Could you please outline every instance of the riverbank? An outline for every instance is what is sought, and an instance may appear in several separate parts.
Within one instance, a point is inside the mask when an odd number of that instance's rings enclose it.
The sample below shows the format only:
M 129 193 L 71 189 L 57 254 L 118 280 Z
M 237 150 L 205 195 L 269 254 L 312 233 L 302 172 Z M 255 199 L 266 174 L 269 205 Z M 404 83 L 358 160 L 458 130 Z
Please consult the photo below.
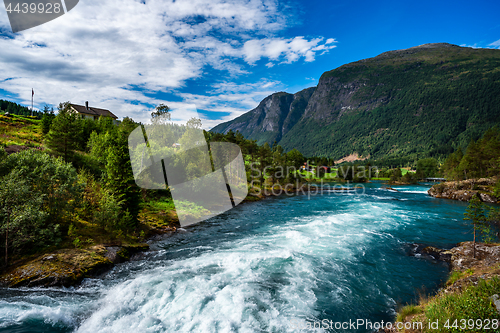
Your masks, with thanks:
M 139 214 L 137 231 L 132 234 L 115 233 L 102 228 L 95 224 L 80 220 L 72 224 L 67 236 L 59 245 L 38 249 L 34 249 L 27 253 L 11 255 L 8 266 L 1 267 L 0 274 L 0 287 L 50 287 L 54 286 L 67 287 L 78 285 L 85 277 L 94 277 L 106 272 L 115 266 L 113 265 L 126 261 L 140 252 L 149 250 L 149 246 L 146 242 L 155 236 L 175 232 L 179 225 L 177 215 L 174 210 L 169 210 L 170 205 L 165 205 L 164 209 L 155 209 L 155 202 L 151 201 L 144 205 Z
M 4 330 L 23 332 L 98 332 L 103 331 L 122 332 L 124 327 L 135 327 L 139 330 L 156 325 L 163 331 L 191 331 L 195 325 L 215 331 L 221 328 L 260 331 L 289 331 L 296 318 L 318 318 L 317 311 L 323 311 L 320 320 L 347 321 L 357 318 L 367 318 L 373 321 L 389 321 L 396 302 L 403 304 L 411 301 L 416 288 L 434 289 L 449 274 L 446 266 L 405 256 L 400 245 L 410 242 L 432 243 L 442 247 L 455 241 L 464 241 L 471 237 L 463 233 L 471 228 L 463 223 L 452 229 L 463 214 L 464 204 L 447 200 L 437 200 L 427 195 L 428 186 L 405 187 L 396 192 L 384 190 L 378 182 L 366 184 L 365 194 L 356 197 L 351 194 L 327 192 L 310 198 L 306 195 L 271 197 L 249 204 L 243 204 L 204 223 L 181 229 L 149 244 L 150 251 L 130 256 L 131 260 L 117 265 L 106 273 L 87 279 L 75 288 L 1 288 L 0 321 L 4 323 Z M 234 326 L 227 326 L 227 319 L 235 315 Z M 299 325 L 307 324 L 306 320 L 299 320 Z
M 43 251 L 12 261 L 7 269 L 0 274 L 0 285 L 8 287 L 61 286 L 65 287 L 78 285 L 86 277 L 95 277 L 113 268 L 115 264 L 128 260 L 129 255 L 122 255 L 128 252 L 135 253 L 148 250 L 148 243 L 162 239 L 167 235 L 176 233 L 180 226 L 172 201 L 165 202 L 158 199 L 145 203 L 139 215 L 140 229 L 143 236 L 128 240 L 110 239 L 105 239 L 101 229 L 91 228 L 87 225 L 78 227 L 82 241 L 88 237 L 95 239 L 100 239 L 100 243 L 88 244 L 81 243 L 78 247 L 68 247 L 69 243 L 61 248 Z M 293 186 L 278 188 L 267 187 L 262 192 L 251 188 L 249 193 L 242 203 L 257 202 L 269 197 L 300 194 L 307 195 L 320 193 L 321 185 L 313 183 L 300 183 Z M 339 185 L 328 190 L 337 192 L 356 191 L 361 187 L 346 187 Z
M 0 278 L 0 285 L 4 287 L 51 287 L 55 286 L 62 287 L 69 287 L 78 284 L 86 277 L 96 276 L 103 273 L 112 268 L 115 264 L 129 260 L 134 254 L 149 249 L 149 244 L 112 244 L 108 245 L 102 244 L 83 249 L 62 249 L 52 252 L 46 253 L 27 262 L 12 266 Z
M 49 251 L 47 250 L 14 260 L 0 275 L 0 286 L 12 288 L 19 287 L 68 287 L 78 285 L 86 277 L 94 277 L 104 273 L 113 268 L 115 264 L 121 263 L 129 260 L 140 253 L 149 249 L 149 242 L 162 237 L 166 234 L 174 234 L 180 226 L 173 205 L 149 205 L 143 209 L 139 215 L 143 237 L 137 239 L 138 242 L 129 243 L 118 240 L 112 240 L 106 243 L 74 248 L 65 247 Z M 270 188 L 258 195 L 251 190 L 242 203 L 254 202 L 276 195 Z M 288 188 L 286 193 L 300 193 L 309 190 L 305 184 L 301 186 Z
M 449 264 L 451 272 L 447 281 L 435 296 L 427 297 L 423 295 L 417 305 L 406 305 L 398 311 L 395 327 L 404 327 L 408 329 L 385 329 L 386 333 L 407 332 L 447 332 L 462 325 L 464 319 L 467 323 L 473 319 L 476 331 L 480 331 L 479 322 L 482 326 L 489 320 L 491 326 L 492 320 L 500 318 L 500 302 L 495 301 L 500 298 L 500 244 L 492 244 L 476 243 L 476 258 L 473 257 L 473 242 L 464 242 L 449 250 L 438 249 L 434 247 L 425 247 L 416 255 L 425 256 L 433 260 L 445 261 Z M 429 323 L 440 323 L 433 326 L 429 327 Z
M 497 178 L 482 178 L 478 179 L 471 179 L 460 181 L 451 181 L 433 185 L 428 192 L 432 197 L 457 200 L 462 201 L 469 201 L 473 196 L 478 195 L 481 201 L 489 203 L 499 203 L 500 198 L 493 195 L 493 188 L 497 181 Z

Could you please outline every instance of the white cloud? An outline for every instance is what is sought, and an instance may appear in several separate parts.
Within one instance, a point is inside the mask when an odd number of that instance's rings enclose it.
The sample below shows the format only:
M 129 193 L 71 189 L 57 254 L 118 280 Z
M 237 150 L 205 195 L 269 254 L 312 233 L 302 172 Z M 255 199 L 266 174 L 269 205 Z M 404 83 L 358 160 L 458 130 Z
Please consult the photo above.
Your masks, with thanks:
M 314 61 L 315 51 L 327 50 L 337 47 L 334 45 L 327 45 L 327 43 L 320 44 L 324 38 L 316 38 L 308 40 L 301 36 L 290 38 L 291 39 L 277 38 L 254 39 L 246 42 L 243 47 L 244 58 L 247 63 L 252 64 L 264 57 L 268 58 L 271 60 L 277 60 L 283 57 L 283 62 L 287 63 L 291 63 L 296 61 L 302 57 L 304 57 L 306 62 Z
M 480 48 L 482 47 L 477 45 L 479 44 L 475 43 L 473 45 L 463 44 L 462 44 L 458 46 L 465 47 L 476 48 Z
M 462 47 L 479 48 L 496 48 L 500 49 L 500 39 L 496 41 L 487 45 L 488 46 L 483 46 L 484 44 L 484 42 L 479 43 L 475 43 L 471 45 L 467 44 L 463 44 L 459 45 Z
M 206 117 L 202 117 L 203 129 L 210 129 L 222 122 L 231 120 L 254 108 L 259 104 L 261 100 L 273 93 L 278 92 L 285 87 L 279 82 L 266 80 L 262 80 L 252 84 L 220 83 L 214 85 L 214 89 L 208 95 L 201 95 L 186 93 L 179 94 L 185 102 L 195 105 L 199 109 L 210 111 L 225 112 L 229 112 L 229 115 L 215 119 L 209 119 Z M 237 103 L 238 107 L 233 106 Z
M 277 0 L 180 0 L 172 1 L 150 0 L 143 1 L 133 0 L 82 1 L 71 11 L 58 19 L 14 35 L 0 37 L 0 88 L 18 96 L 26 104 L 30 103 L 31 88 L 35 88 L 35 101 L 53 104 L 68 100 L 80 104 L 87 100 L 93 105 L 110 109 L 120 117 L 130 116 L 139 121 L 145 121 L 149 115 L 144 104 L 156 105 L 163 102 L 171 106 L 180 106 L 180 102 L 158 100 L 154 95 L 158 92 L 174 93 L 183 98 L 185 103 L 196 103 L 198 108 L 220 111 L 227 110 L 234 116 L 255 106 L 258 98 L 265 97 L 269 89 L 261 86 L 261 82 L 238 89 L 237 85 L 228 84 L 234 91 L 226 91 L 217 96 L 212 93 L 206 96 L 176 93 L 189 80 L 196 80 L 204 75 L 206 66 L 228 73 L 230 79 L 246 73 L 250 68 L 243 61 L 253 64 L 260 59 L 268 58 L 268 68 L 280 63 L 292 63 L 302 58 L 306 61 L 313 61 L 316 55 L 335 47 L 333 39 L 296 37 L 287 39 L 274 36 L 287 27 L 288 17 L 284 14 Z M 8 30 L 8 19 L 4 11 L 0 11 L 0 28 Z M 220 86 L 213 91 L 221 90 Z
M 488 46 L 496 48 L 499 48 L 500 50 L 500 39 L 496 41 L 488 45 Z

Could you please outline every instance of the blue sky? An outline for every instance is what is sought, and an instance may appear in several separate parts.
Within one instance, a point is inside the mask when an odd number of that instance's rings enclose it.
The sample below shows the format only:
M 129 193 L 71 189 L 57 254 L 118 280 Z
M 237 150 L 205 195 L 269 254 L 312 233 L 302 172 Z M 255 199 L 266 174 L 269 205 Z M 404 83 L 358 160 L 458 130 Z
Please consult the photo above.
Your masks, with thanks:
M 129 116 L 138 121 L 147 122 L 151 108 L 162 102 L 177 110 L 178 121 L 185 121 L 196 114 L 193 110 L 197 109 L 205 128 L 210 128 L 223 121 L 230 120 L 255 107 L 265 96 L 278 91 L 294 92 L 316 85 L 322 73 L 346 63 L 374 56 L 382 52 L 435 42 L 446 42 L 463 46 L 500 48 L 500 3 L 495 1 L 422 1 L 416 2 L 394 1 L 374 1 L 266 0 L 179 0 L 173 1 L 151 0 L 82 0 L 72 11 L 49 23 L 15 34 L 11 33 L 5 9 L 0 12 L 0 98 L 30 105 L 31 87 L 35 89 L 35 106 L 40 108 L 45 104 L 56 106 L 59 102 L 68 101 L 81 105 L 88 100 L 92 106 L 107 108 L 120 117 Z

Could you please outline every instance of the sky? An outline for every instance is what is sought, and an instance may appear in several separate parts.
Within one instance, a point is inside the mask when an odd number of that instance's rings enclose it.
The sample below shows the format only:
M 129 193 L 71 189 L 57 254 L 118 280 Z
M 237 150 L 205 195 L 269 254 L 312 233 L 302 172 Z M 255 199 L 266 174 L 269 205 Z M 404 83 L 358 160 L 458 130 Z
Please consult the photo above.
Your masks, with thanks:
M 67 101 L 82 105 L 88 100 L 90 106 L 108 109 L 120 118 L 128 117 L 146 124 L 155 105 L 164 104 L 175 110 L 176 122 L 185 122 L 198 113 L 206 130 L 234 118 L 256 107 L 266 96 L 279 91 L 293 93 L 316 85 L 322 73 L 350 62 L 375 56 L 386 51 L 406 48 L 427 43 L 445 42 L 468 47 L 500 48 L 500 1 L 384 1 L 278 0 L 80 0 L 77 6 L 63 16 L 42 25 L 13 34 L 4 8 L 0 8 L 0 98 L 30 106 L 33 88 L 35 110 L 47 105 L 57 108 L 58 103 Z

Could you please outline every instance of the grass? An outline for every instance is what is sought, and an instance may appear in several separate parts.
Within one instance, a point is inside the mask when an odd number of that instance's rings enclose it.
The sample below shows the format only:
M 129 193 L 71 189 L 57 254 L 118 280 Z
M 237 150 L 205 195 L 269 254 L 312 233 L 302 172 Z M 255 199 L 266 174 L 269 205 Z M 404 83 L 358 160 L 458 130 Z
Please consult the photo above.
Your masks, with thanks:
M 444 324 L 449 318 L 451 325 L 455 319 L 459 322 L 458 328 L 441 326 L 438 330 L 429 330 L 429 332 L 463 332 L 464 330 L 460 328 L 460 322 L 463 318 L 467 321 L 471 319 L 475 321 L 478 319 L 498 319 L 499 315 L 490 298 L 492 295 L 500 293 L 500 279 L 496 277 L 488 281 L 484 280 L 480 280 L 477 286 L 470 286 L 461 293 L 446 294 L 432 299 L 425 307 L 425 316 L 432 322 L 438 321 Z M 481 329 L 466 330 L 469 332 L 484 332 Z
M 186 216 L 197 218 L 199 218 L 206 215 L 210 213 L 210 211 L 206 209 L 201 206 L 196 205 L 195 203 L 184 201 L 179 201 L 176 208 L 177 214 L 182 216 L 183 217 L 188 217 Z
M 141 210 L 139 214 L 139 220 L 148 227 L 155 229 L 159 229 L 171 226 L 177 222 L 178 220 L 174 204 L 171 198 L 163 198 L 155 200 L 151 200 L 142 204 Z
M 307 171 L 298 171 L 296 172 L 303 176 L 301 177 L 311 180 L 332 179 L 332 180 L 337 177 L 337 170 L 335 169 L 333 169 L 331 173 L 325 173 L 325 176 L 322 178 L 317 177 L 316 173 L 315 172 Z
M 68 237 L 55 248 L 70 248 L 74 247 L 79 248 L 84 248 L 96 244 L 109 243 L 107 244 L 118 243 L 127 243 L 132 244 L 142 240 L 136 235 L 128 234 L 121 231 L 115 232 L 110 232 L 104 229 L 96 223 L 92 223 L 81 219 L 78 219 L 71 224 L 68 231 Z
M 4 146 L 17 145 L 21 145 L 33 147 L 42 145 L 42 140 L 41 121 L 35 118 L 16 115 L 11 115 L 7 118 L 4 114 L 0 114 L 0 145 Z
M 407 305 L 400 309 L 397 316 L 396 321 L 397 322 L 403 322 L 407 317 L 415 315 L 420 314 L 423 312 L 422 308 L 416 305 Z
M 170 198 L 160 198 L 155 200 L 151 200 L 143 204 L 142 203 L 141 211 L 139 214 L 139 220 L 144 224 L 154 229 L 176 226 L 178 222 L 178 214 L 183 214 L 181 215 L 197 218 L 201 217 L 210 213 L 207 209 L 194 203 L 186 201 L 176 201 L 177 206 L 175 206 L 173 200 Z
M 468 269 L 465 271 L 453 271 L 450 275 L 446 283 L 447 286 L 454 284 L 455 282 L 464 277 L 472 275 L 474 273 L 472 269 Z
M 151 210 L 157 212 L 163 211 L 174 210 L 175 208 L 173 201 L 170 199 L 164 199 L 166 200 L 156 201 L 152 201 L 148 202 L 148 206 L 150 209 Z
M 419 322 L 423 323 L 423 332 L 485 332 L 483 328 L 479 327 L 479 323 L 484 324 L 486 319 L 492 320 L 499 319 L 499 314 L 491 299 L 494 294 L 500 294 L 500 280 L 497 276 L 489 280 L 480 279 L 477 285 L 470 285 L 466 287 L 460 292 L 455 292 L 441 293 L 429 299 L 421 299 L 418 305 L 407 305 L 399 310 L 396 320 L 398 322 Z M 455 272 L 450 275 L 447 285 L 455 282 L 461 278 L 473 274 L 472 270 L 467 270 L 463 272 Z M 440 326 L 431 328 L 426 324 L 430 322 L 433 323 L 438 322 Z M 496 332 L 499 330 L 493 329 L 490 324 L 490 329 L 486 331 Z M 468 325 L 474 321 L 474 325 Z
M 403 176 L 409 172 L 409 169 L 407 168 L 401 168 L 402 176 Z

